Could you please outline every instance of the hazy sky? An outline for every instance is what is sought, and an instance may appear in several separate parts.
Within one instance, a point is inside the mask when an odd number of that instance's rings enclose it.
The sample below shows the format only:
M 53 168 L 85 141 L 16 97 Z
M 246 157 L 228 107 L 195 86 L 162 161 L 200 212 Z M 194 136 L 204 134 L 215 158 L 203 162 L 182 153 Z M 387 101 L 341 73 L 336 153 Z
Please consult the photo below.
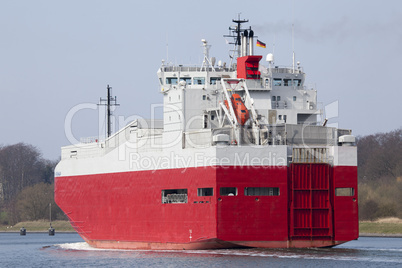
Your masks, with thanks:
M 210 55 L 220 60 L 229 62 L 229 47 L 221 35 L 228 34 L 228 28 L 238 13 L 250 23 L 259 39 L 267 44 L 267 49 L 256 48 L 254 53 L 263 55 L 272 52 L 275 42 L 275 64 L 291 66 L 292 60 L 292 22 L 295 30 L 294 44 L 296 57 L 307 74 L 306 84 L 317 87 L 319 101 L 325 106 L 338 102 L 339 114 L 329 122 L 336 123 L 342 128 L 351 128 L 355 135 L 364 135 L 393 130 L 402 126 L 401 100 L 402 26 L 402 1 L 290 1 L 219 1 L 215 0 L 191 1 L 27 1 L 1 0 L 0 5 L 0 91 L 1 95 L 0 116 L 0 145 L 5 145 L 24 142 L 37 146 L 47 159 L 57 159 L 60 155 L 60 147 L 71 143 L 66 137 L 65 124 L 66 117 L 72 109 L 77 111 L 72 118 L 71 128 L 75 137 L 97 136 L 99 128 L 104 129 L 104 110 L 91 109 L 89 103 L 97 104 L 100 97 L 105 97 L 107 84 L 111 85 L 120 105 L 113 114 L 125 119 L 136 115 L 150 117 L 150 105 L 161 102 L 162 96 L 158 91 L 156 72 L 163 59 L 179 64 L 201 64 L 202 58 L 201 38 L 206 38 L 211 46 Z M 89 107 L 83 111 L 79 107 Z

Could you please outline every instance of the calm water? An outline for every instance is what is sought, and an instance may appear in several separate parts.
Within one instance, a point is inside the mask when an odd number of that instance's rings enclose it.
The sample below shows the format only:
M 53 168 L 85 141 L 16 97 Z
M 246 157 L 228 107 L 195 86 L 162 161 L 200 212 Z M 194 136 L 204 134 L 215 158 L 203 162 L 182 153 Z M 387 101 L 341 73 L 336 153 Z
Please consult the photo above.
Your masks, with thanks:
M 331 249 L 257 249 L 190 251 L 138 251 L 104 250 L 90 248 L 77 234 L 69 234 L 57 233 L 53 237 L 43 233 L 28 233 L 25 237 L 15 233 L 0 233 L 0 267 L 58 267 L 63 266 L 76 267 L 96 267 L 100 266 L 109 267 L 189 267 L 244 267 L 257 266 L 264 267 L 315 266 L 338 267 L 342 266 L 365 267 L 402 267 L 402 238 L 361 238 L 357 241 L 353 241 Z

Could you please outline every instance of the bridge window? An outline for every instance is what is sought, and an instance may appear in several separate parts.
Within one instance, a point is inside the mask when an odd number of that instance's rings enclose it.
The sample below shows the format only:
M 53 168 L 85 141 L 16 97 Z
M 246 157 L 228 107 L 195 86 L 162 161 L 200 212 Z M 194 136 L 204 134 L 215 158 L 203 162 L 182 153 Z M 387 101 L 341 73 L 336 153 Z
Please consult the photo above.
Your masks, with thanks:
M 237 196 L 238 192 L 237 193 L 237 188 L 235 187 L 221 187 L 220 190 L 220 195 L 223 196 Z
M 274 78 L 274 86 L 281 86 L 282 84 L 282 79 L 276 78 Z
M 177 84 L 177 78 L 175 77 L 167 77 L 166 80 L 166 84 L 178 85 Z
M 301 86 L 301 79 L 294 79 L 293 81 L 293 85 L 295 86 L 299 86 L 297 87 Z
M 335 196 L 354 196 L 354 188 L 336 188 L 335 191 Z
M 198 191 L 197 189 L 198 196 L 213 196 L 213 188 L 198 188 Z
M 211 77 L 210 80 L 210 84 L 212 85 L 216 85 L 218 81 L 221 81 L 221 78 L 219 77 Z
M 188 198 L 187 189 L 168 189 L 166 190 L 162 190 L 162 202 L 163 204 L 170 203 L 186 203 L 188 202 Z
M 204 85 L 205 83 L 205 78 L 203 77 L 194 77 L 194 85 Z
M 187 85 L 191 85 L 191 77 L 181 77 L 180 79 L 183 81 L 185 81 Z
M 245 187 L 244 191 L 246 197 L 247 196 L 278 196 L 280 195 L 280 191 L 278 187 Z

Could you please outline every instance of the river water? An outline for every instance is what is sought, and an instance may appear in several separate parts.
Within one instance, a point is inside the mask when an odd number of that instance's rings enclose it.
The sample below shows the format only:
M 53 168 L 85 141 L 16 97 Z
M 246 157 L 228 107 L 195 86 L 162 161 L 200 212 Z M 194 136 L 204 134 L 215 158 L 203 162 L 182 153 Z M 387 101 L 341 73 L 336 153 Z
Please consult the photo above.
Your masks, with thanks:
M 15 233 L 0 233 L 0 267 L 100 267 L 197 267 L 265 267 L 314 266 L 337 267 L 343 266 L 362 267 L 402 267 L 402 238 L 362 237 L 356 241 L 352 241 L 330 249 L 252 249 L 218 250 L 180 251 L 146 251 L 124 250 L 105 250 L 92 248 L 87 244 L 75 233 L 58 233 L 54 236 L 49 236 L 45 233 L 27 233 L 26 237 Z

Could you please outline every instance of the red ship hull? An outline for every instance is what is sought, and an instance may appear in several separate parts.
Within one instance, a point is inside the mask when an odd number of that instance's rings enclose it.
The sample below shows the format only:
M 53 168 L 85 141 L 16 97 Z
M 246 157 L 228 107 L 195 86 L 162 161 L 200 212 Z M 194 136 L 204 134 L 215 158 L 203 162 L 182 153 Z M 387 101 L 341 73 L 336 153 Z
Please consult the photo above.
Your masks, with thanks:
M 292 247 L 329 247 L 358 238 L 357 189 L 357 166 L 340 166 L 332 167 L 326 164 L 292 164 L 288 167 L 230 167 L 204 167 L 181 169 L 172 169 L 61 177 L 55 177 L 55 199 L 60 208 L 65 212 L 74 228 L 90 245 L 101 248 L 132 249 L 201 249 L 251 247 L 287 248 Z M 187 203 L 163 204 L 161 190 L 166 189 L 185 189 L 189 192 Z M 277 196 L 249 196 L 244 194 L 247 187 L 271 187 L 280 188 Z M 353 196 L 335 196 L 335 188 L 354 188 Z M 237 187 L 237 195 L 233 196 L 220 195 L 220 187 Z M 198 196 L 197 189 L 207 187 L 213 188 L 213 196 Z

